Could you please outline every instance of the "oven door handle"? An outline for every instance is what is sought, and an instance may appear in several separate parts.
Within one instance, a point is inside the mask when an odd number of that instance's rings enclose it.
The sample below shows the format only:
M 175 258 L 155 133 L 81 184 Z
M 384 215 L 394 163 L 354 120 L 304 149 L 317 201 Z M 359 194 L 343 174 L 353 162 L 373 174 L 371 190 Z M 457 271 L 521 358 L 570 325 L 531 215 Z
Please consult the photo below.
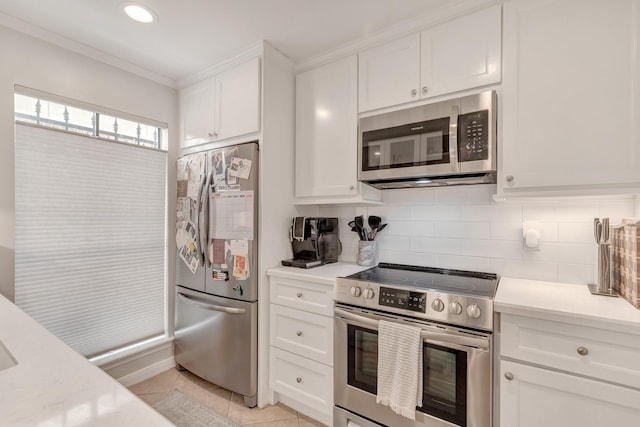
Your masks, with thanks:
M 483 349 L 489 349 L 489 340 L 481 338 L 469 337 L 437 332 L 422 330 L 421 333 L 421 339 L 429 341 L 436 341 L 448 344 L 452 344 Z M 335 308 L 335 314 L 343 318 L 350 320 L 357 321 L 375 328 L 378 329 L 378 320 L 373 319 L 346 311 L 339 308 Z

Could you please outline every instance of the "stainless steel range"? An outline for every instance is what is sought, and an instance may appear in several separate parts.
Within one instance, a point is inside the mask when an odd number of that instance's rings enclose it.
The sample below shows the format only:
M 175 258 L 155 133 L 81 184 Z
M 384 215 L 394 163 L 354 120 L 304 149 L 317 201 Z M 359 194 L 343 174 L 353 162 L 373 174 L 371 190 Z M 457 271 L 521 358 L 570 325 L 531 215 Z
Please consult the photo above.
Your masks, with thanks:
M 391 426 L 395 427 L 436 426 L 490 427 L 492 422 L 493 300 L 500 279 L 495 274 L 381 263 L 378 266 L 347 277 L 337 279 L 334 294 L 335 304 L 334 387 L 334 426 Z M 420 327 L 423 340 L 423 406 L 416 409 L 416 421 L 395 414 L 389 407 L 376 404 L 378 344 L 378 323 L 381 319 Z

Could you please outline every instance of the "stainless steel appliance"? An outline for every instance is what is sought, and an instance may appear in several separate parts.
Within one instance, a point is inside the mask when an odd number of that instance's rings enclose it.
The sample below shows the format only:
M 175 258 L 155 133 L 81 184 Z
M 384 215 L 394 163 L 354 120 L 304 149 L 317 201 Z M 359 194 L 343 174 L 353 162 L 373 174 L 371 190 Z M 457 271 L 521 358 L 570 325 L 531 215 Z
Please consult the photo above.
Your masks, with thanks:
M 286 266 L 291 266 L 305 268 L 309 268 L 322 265 L 329 263 L 337 262 L 342 248 L 339 236 L 338 218 L 310 217 L 294 217 L 292 223 L 289 235 L 293 253 L 293 259 L 282 260 L 282 264 Z
M 363 427 L 388 426 L 398 427 L 433 426 L 491 427 L 492 421 L 493 299 L 500 279 L 494 274 L 380 263 L 378 266 L 347 277 L 337 279 L 335 288 L 334 379 L 334 427 L 343 427 L 355 425 Z M 398 415 L 386 406 L 376 404 L 378 347 L 378 323 L 381 319 L 420 327 L 423 340 L 423 406 L 416 409 L 416 421 Z
M 258 177 L 258 143 L 254 142 L 230 146 L 210 151 L 204 154 L 206 161 L 202 181 L 187 190 L 188 184 L 179 185 L 179 196 L 178 210 L 195 240 L 190 243 L 198 249 L 190 267 L 179 255 L 176 263 L 176 293 L 175 360 L 178 365 L 215 384 L 242 395 L 247 406 L 252 407 L 257 403 L 257 313 L 258 275 L 257 271 Z
M 361 118 L 359 140 L 359 180 L 381 189 L 496 182 L 496 91 L 486 91 L 482 93 L 392 112 Z

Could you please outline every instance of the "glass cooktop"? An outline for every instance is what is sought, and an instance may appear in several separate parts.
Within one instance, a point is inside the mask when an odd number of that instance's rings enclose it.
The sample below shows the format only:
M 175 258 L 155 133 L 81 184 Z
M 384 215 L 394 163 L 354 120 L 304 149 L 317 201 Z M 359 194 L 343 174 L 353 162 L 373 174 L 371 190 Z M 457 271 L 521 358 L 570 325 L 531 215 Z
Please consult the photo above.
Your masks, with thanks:
M 429 289 L 452 293 L 481 296 L 493 299 L 498 285 L 498 278 L 497 274 L 461 270 L 445 269 L 397 264 L 381 263 L 376 267 L 353 274 L 347 277 L 348 279 L 365 281 L 378 283 L 383 285 L 398 286 L 403 286 L 411 288 Z

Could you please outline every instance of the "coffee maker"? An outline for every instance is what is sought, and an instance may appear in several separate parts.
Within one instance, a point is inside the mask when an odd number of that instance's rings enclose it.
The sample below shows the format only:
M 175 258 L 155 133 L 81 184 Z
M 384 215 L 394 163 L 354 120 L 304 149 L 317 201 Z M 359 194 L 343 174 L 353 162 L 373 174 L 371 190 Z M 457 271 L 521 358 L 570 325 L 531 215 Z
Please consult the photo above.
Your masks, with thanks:
M 286 266 L 291 266 L 303 268 L 309 268 L 338 261 L 342 248 L 339 236 L 338 218 L 314 217 L 294 217 L 292 223 L 289 233 L 293 254 L 293 259 L 283 260 L 282 264 Z

